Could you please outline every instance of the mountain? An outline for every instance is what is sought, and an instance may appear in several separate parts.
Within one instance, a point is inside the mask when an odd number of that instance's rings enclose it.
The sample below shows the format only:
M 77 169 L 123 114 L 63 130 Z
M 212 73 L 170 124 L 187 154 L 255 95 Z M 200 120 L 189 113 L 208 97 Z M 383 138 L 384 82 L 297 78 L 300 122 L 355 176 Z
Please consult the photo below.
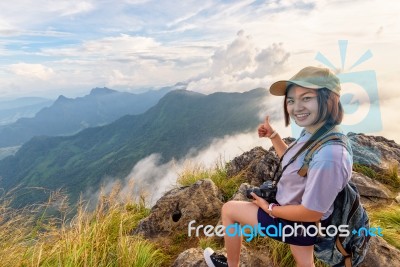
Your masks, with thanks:
M 50 106 L 54 101 L 50 99 L 35 97 L 23 97 L 20 98 L 9 100 L 0 99 L 0 125 L 4 125 L 12 123 L 23 117 L 34 117 L 36 113 L 42 109 L 42 108 Z
M 86 129 L 73 136 L 55 137 L 36 137 L 24 144 L 16 154 L 0 161 L 0 187 L 10 190 L 19 184 L 23 187 L 44 187 L 50 189 L 63 188 L 67 190 L 72 201 L 76 200 L 80 193 L 89 188 L 99 188 L 102 181 L 108 177 L 123 178 L 129 174 L 135 164 L 140 160 L 154 153 L 161 153 L 163 162 L 185 156 L 191 148 L 201 148 L 210 144 L 212 139 L 256 128 L 259 121 L 258 114 L 262 106 L 262 100 L 266 95 L 266 91 L 262 89 L 256 89 L 243 93 L 216 93 L 209 95 L 205 95 L 184 90 L 176 90 L 167 94 L 153 107 L 143 114 L 135 115 L 127 115 L 108 125 Z M 24 192 L 18 201 L 25 204 L 44 199 L 46 195 L 35 192 Z
M 144 112 L 159 101 L 172 87 L 166 87 L 159 90 L 150 91 L 140 94 L 135 94 L 117 91 L 106 88 L 94 88 L 87 96 L 72 99 L 61 96 L 49 107 L 44 108 L 37 113 L 34 118 L 20 118 L 14 123 L 8 125 L 0 126 L 0 148 L 20 145 L 35 136 L 45 135 L 52 136 L 73 134 L 85 128 L 107 124 L 127 114 L 138 114 Z

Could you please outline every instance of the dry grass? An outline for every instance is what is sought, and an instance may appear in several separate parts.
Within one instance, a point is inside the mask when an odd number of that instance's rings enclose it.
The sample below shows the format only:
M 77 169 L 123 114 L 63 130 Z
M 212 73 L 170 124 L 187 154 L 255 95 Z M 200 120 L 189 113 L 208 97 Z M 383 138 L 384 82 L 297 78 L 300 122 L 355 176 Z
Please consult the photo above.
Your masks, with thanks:
M 120 202 L 119 197 L 120 188 L 116 186 L 109 196 L 102 194 L 94 211 L 88 211 L 87 206 L 83 202 L 79 202 L 76 214 L 71 220 L 67 220 L 66 211 L 60 211 L 61 217 L 48 216 L 48 210 L 53 207 L 55 201 L 60 203 L 60 195 L 54 194 L 48 203 L 17 210 L 10 207 L 8 196 L 2 196 L 0 207 L 2 216 L 0 220 L 0 256 L 2 266 L 162 266 L 167 258 L 162 251 L 149 241 L 136 236 L 130 236 L 129 232 L 137 225 L 138 221 L 149 214 L 149 210 L 142 199 Z
M 375 209 L 369 211 L 369 215 L 371 220 L 371 227 L 380 227 L 382 230 L 383 238 L 389 243 L 398 249 L 400 249 L 400 207 L 397 205 L 391 206 L 383 208 Z
M 237 175 L 233 177 L 227 177 L 227 171 L 225 165 L 220 162 L 215 164 L 214 168 L 206 168 L 202 165 L 198 164 L 187 163 L 183 171 L 179 175 L 176 183 L 180 186 L 188 186 L 193 184 L 202 179 L 208 178 L 212 180 L 215 184 L 221 191 L 223 196 L 223 200 L 227 201 L 232 198 L 237 191 L 241 184 L 245 182 L 245 180 L 242 175 Z

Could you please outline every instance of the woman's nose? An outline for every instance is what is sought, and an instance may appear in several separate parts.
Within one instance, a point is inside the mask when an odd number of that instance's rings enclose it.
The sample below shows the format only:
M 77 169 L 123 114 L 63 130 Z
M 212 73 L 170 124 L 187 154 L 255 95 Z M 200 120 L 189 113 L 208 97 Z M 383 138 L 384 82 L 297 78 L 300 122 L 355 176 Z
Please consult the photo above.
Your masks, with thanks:
M 302 101 L 295 101 L 294 104 L 294 109 L 295 113 L 297 111 L 301 111 L 304 107 L 301 102 Z

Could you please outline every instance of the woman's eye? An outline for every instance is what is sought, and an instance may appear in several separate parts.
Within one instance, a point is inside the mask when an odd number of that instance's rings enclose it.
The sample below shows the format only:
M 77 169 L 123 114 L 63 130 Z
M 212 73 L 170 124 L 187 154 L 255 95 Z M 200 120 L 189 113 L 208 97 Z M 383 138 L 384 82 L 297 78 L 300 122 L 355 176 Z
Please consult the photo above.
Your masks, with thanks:
M 304 101 L 306 102 L 310 100 L 312 98 L 310 97 L 304 97 L 303 100 Z
M 287 100 L 287 104 L 293 104 L 294 101 L 292 100 Z

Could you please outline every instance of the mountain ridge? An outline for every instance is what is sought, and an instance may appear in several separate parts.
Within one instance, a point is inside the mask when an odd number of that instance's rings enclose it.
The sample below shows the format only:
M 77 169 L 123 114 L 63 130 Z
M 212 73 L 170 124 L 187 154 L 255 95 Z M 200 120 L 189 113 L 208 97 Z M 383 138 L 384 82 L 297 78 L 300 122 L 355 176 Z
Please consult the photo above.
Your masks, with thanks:
M 174 87 L 166 87 L 158 90 L 149 91 L 139 94 L 134 94 L 126 92 L 121 92 L 107 88 L 95 88 L 86 96 L 74 98 L 68 98 L 62 95 L 57 98 L 51 106 L 45 107 L 36 113 L 33 118 L 20 118 L 15 123 L 3 126 L 0 126 L 0 147 L 19 146 L 34 136 L 41 135 L 47 135 L 52 136 L 73 134 L 83 129 L 93 126 L 103 125 L 111 122 L 126 114 L 138 114 L 143 112 L 158 102 L 158 100 Z
M 204 95 L 183 90 L 172 91 L 165 95 L 158 103 L 143 114 L 124 116 L 110 124 L 86 129 L 72 136 L 54 137 L 36 137 L 22 146 L 16 154 L 0 161 L 0 174 L 3 178 L 0 185 L 6 189 L 10 189 L 20 184 L 26 187 L 45 187 L 50 189 L 67 188 L 72 196 L 75 201 L 81 191 L 89 187 L 99 187 L 103 179 L 108 176 L 122 178 L 129 174 L 135 164 L 140 160 L 154 153 L 162 154 L 161 164 L 173 158 L 181 158 L 192 148 L 200 148 L 210 144 L 212 139 L 254 128 L 258 123 L 258 114 L 262 98 L 266 96 L 266 91 L 262 89 L 256 89 L 241 94 L 223 93 Z M 22 201 L 28 203 L 39 199 L 38 195 L 27 193 Z

